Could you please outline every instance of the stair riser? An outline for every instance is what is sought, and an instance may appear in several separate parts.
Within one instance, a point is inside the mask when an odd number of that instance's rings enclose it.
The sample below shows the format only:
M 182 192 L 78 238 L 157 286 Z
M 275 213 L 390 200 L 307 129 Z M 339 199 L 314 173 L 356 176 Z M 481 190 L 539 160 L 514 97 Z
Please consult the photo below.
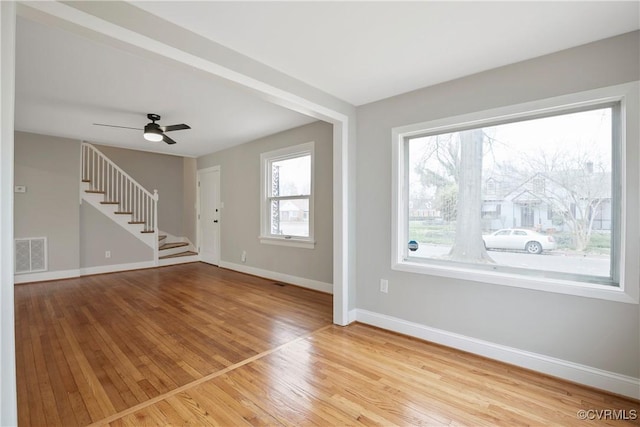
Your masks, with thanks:
M 159 251 L 159 257 L 161 257 L 171 255 L 191 250 L 194 250 L 189 246 L 191 245 L 185 245 L 187 246 L 182 246 L 168 249 L 160 250 Z
M 164 259 L 159 260 L 158 263 L 159 266 L 163 266 L 179 264 L 185 263 L 196 262 L 200 261 L 199 256 L 200 255 L 195 255 L 191 256 L 179 257 L 174 258 Z

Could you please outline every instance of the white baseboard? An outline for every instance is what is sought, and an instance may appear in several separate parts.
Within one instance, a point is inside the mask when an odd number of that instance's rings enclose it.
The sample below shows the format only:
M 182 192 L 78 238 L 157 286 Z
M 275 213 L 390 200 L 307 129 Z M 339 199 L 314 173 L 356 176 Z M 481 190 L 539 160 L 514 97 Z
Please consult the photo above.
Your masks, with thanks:
M 220 267 L 240 272 L 286 283 L 327 293 L 333 294 L 333 285 L 328 283 L 314 280 L 266 270 L 254 267 L 222 261 L 220 261 Z
M 18 274 L 14 275 L 14 284 L 56 280 L 79 277 L 81 274 L 79 269 L 73 269 L 71 270 L 49 271 L 45 272 L 22 274 Z
M 386 315 L 356 308 L 355 319 L 360 322 L 461 350 L 480 355 L 493 359 L 578 383 L 630 397 L 640 400 L 640 379 L 611 372 L 552 357 L 497 344 L 434 328 Z
M 156 267 L 156 263 L 153 261 L 144 261 L 146 262 L 129 263 L 125 264 L 109 265 L 92 267 L 80 268 L 80 276 L 89 275 L 109 273 L 123 271 L 142 269 Z

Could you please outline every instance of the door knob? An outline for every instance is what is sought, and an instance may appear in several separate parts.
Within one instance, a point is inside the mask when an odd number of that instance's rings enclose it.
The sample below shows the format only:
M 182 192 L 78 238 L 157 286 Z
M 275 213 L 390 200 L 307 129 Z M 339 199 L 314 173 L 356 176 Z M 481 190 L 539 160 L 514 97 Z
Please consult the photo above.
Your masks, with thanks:
M 218 223 L 218 220 L 214 220 L 214 223 Z

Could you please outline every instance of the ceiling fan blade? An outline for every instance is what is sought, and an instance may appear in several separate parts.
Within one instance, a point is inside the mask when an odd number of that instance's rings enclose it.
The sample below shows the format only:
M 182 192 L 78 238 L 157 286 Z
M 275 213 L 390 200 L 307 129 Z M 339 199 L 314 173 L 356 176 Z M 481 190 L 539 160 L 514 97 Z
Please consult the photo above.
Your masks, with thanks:
M 144 130 L 141 128 L 137 128 L 131 127 L 121 126 L 106 124 L 97 123 L 93 123 L 93 125 L 108 127 L 121 128 L 137 130 Z
M 164 132 L 174 131 L 178 130 L 182 130 L 191 129 L 189 125 L 183 124 L 175 124 L 177 125 L 161 126 L 160 125 L 160 129 Z
M 168 144 L 176 144 L 176 141 L 175 141 L 166 135 L 163 134 L 163 141 Z

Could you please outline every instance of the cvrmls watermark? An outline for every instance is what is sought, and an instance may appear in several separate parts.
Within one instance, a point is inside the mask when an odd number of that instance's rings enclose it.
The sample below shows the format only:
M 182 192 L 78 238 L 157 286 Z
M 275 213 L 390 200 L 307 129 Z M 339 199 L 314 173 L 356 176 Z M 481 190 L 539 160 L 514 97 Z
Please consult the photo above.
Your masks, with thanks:
M 576 415 L 579 420 L 597 420 L 601 421 L 606 420 L 616 420 L 620 421 L 625 420 L 638 420 L 638 411 L 635 409 L 630 410 L 620 409 L 589 409 L 587 410 L 579 410 Z

